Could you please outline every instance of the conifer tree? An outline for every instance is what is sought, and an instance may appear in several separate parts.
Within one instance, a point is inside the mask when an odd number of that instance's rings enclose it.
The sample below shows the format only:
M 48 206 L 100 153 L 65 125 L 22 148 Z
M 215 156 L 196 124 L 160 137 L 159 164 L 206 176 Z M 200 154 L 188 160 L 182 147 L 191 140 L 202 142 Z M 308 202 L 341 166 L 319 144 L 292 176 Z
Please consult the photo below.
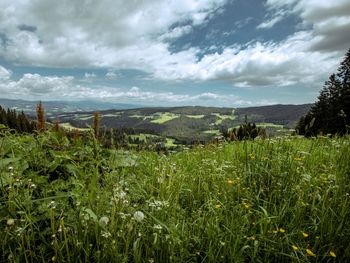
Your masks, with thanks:
M 341 135 L 349 132 L 350 118 L 350 49 L 349 49 L 339 67 L 338 66 L 337 74 L 332 74 L 326 82 L 318 97 L 318 99 L 314 105 L 307 114 L 300 119 L 296 129 L 299 134 L 307 136 L 315 136 L 320 133 L 325 134 L 337 134 Z
M 100 120 L 100 116 L 99 112 L 94 112 L 93 131 L 94 129 L 95 138 L 98 138 L 99 136 L 99 132 Z
M 46 127 L 45 116 L 44 107 L 41 101 L 40 101 L 36 108 L 37 118 L 37 129 L 40 133 L 41 132 L 45 131 Z

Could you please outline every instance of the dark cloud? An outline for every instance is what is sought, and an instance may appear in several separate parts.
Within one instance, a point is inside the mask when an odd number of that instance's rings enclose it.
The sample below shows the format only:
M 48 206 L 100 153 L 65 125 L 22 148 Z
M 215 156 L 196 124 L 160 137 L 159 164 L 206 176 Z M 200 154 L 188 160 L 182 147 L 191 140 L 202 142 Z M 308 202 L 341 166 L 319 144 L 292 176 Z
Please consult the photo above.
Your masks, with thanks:
M 344 51 L 350 48 L 350 25 L 341 25 L 343 26 L 339 26 L 336 28 L 332 28 L 319 33 L 321 37 L 320 39 L 313 44 L 310 48 L 311 51 L 327 52 L 331 52 L 335 51 L 344 50 Z
M 35 26 L 33 26 L 22 24 L 16 27 L 18 28 L 18 29 L 22 31 L 36 32 L 37 31 L 37 27 Z

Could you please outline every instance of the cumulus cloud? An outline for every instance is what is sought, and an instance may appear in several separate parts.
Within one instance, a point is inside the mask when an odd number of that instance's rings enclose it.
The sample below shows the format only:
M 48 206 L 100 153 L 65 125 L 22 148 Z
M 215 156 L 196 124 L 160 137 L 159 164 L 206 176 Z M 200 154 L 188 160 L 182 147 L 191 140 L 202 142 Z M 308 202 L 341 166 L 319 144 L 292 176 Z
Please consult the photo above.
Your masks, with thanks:
M 312 28 L 313 44 L 308 48 L 312 51 L 325 52 L 340 52 L 344 53 L 349 47 L 350 39 L 350 1 L 346 0 L 335 0 L 333 1 L 321 0 L 267 0 L 266 5 L 275 12 L 281 12 L 281 10 L 288 10 L 301 18 L 304 24 L 311 26 Z
M 141 51 L 144 46 L 157 48 L 160 39 L 175 38 L 190 31 L 190 25 L 197 25 L 205 22 L 217 9 L 225 4 L 226 0 L 172 0 L 168 1 L 156 0 L 145 1 L 141 0 L 131 1 L 116 1 L 112 0 L 96 1 L 85 0 L 65 1 L 42 0 L 33 2 L 4 0 L 0 4 L 0 30 L 9 40 L 5 48 L 0 49 L 0 55 L 9 60 L 44 66 L 59 66 L 63 67 L 82 66 L 93 66 L 107 64 L 114 66 L 120 62 L 117 58 L 120 53 L 127 52 L 130 46 Z M 134 58 L 129 56 L 129 60 L 137 60 L 148 56 L 147 49 L 141 56 Z M 187 23 L 187 26 L 171 27 L 176 23 Z M 132 66 L 135 62 L 123 64 L 126 68 Z M 112 59 L 104 60 L 111 55 Z
M 225 80 L 237 86 L 247 87 L 256 86 L 283 86 L 298 83 L 312 83 L 317 80 L 322 83 L 333 70 L 350 42 L 350 21 L 349 16 L 350 4 L 348 0 L 321 1 L 311 0 L 267 0 L 266 4 L 270 15 L 258 26 L 261 30 L 271 28 L 288 14 L 292 13 L 299 16 L 305 24 L 309 25 L 310 30 L 298 32 L 279 43 L 267 42 L 258 42 L 247 45 L 223 47 L 222 53 L 208 54 L 199 59 L 200 49 L 191 47 L 175 53 L 170 51 L 168 41 L 192 32 L 196 26 L 204 24 L 223 7 L 228 0 L 154 0 L 116 1 L 112 0 L 94 1 L 89 0 L 63 1 L 46 0 L 30 1 L 22 1 L 2 0 L 0 4 L 0 33 L 1 39 L 0 56 L 6 60 L 20 64 L 55 67 L 69 67 L 125 69 L 136 69 L 147 72 L 155 78 L 165 80 Z M 53 84 L 56 80 L 61 87 L 68 86 L 67 93 L 74 95 L 81 87 L 74 86 L 74 80 L 64 80 L 52 79 Z M 28 82 L 45 78 L 32 75 L 22 76 Z M 107 78 L 115 78 L 114 71 L 106 73 Z M 86 88 L 87 94 L 96 95 L 94 90 Z M 129 95 L 136 94 L 141 91 L 132 90 Z
M 248 100 L 244 100 L 237 96 L 233 95 L 226 95 L 210 92 L 205 92 L 191 95 L 187 94 L 178 94 L 173 92 L 151 91 L 144 90 L 138 87 L 124 88 L 109 86 L 90 86 L 82 85 L 72 76 L 43 76 L 39 74 L 32 74 L 26 73 L 18 80 L 11 79 L 11 72 L 0 65 L 0 93 L 8 95 L 5 97 L 15 99 L 21 97 L 31 100 L 94 100 L 98 99 L 111 102 L 120 101 L 156 105 L 183 104 L 211 104 L 218 101 L 224 104 L 232 106 L 232 105 L 239 106 L 256 105 L 260 102 L 253 102 Z
M 228 81 L 238 86 L 246 87 L 259 86 L 284 86 L 299 83 L 322 82 L 325 75 L 330 74 L 334 69 L 338 62 L 338 58 L 328 54 L 322 54 L 308 51 L 308 47 L 312 45 L 312 35 L 308 32 L 300 32 L 295 34 L 278 44 L 274 43 L 261 43 L 259 42 L 243 47 L 226 48 L 221 54 L 217 53 L 205 55 L 199 62 L 193 63 L 189 60 L 184 59 L 181 63 L 172 66 L 155 73 L 160 77 L 172 79 L 194 79 L 208 80 L 219 79 Z
M 12 73 L 10 70 L 8 70 L 0 65 L 0 80 L 5 80 L 9 79 Z

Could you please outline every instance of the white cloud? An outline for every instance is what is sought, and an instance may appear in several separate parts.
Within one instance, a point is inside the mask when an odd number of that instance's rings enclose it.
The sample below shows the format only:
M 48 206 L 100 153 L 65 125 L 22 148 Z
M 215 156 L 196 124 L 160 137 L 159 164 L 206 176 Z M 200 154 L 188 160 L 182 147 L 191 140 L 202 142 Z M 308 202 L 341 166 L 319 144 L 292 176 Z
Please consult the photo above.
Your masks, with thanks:
M 263 22 L 256 27 L 259 29 L 267 29 L 271 28 L 276 24 L 281 21 L 284 17 L 281 15 L 273 17 L 269 20 Z
M 148 72 L 152 77 L 164 80 L 226 80 L 234 85 L 246 87 L 257 86 L 284 86 L 298 83 L 321 84 L 334 69 L 350 42 L 350 22 L 349 18 L 350 2 L 346 0 L 323 1 L 309 0 L 267 0 L 266 4 L 272 14 L 258 27 L 267 29 L 279 22 L 289 11 L 301 17 L 303 22 L 312 26 L 311 30 L 298 32 L 280 43 L 255 43 L 245 46 L 227 46 L 222 53 L 207 54 L 200 61 L 197 56 L 201 51 L 197 48 L 189 48 L 177 53 L 172 53 L 166 40 L 177 38 L 191 32 L 196 25 L 205 23 L 228 1 L 224 0 L 153 0 L 117 1 L 111 0 L 97 1 L 85 0 L 67 1 L 42 0 L 34 1 L 22 1 L 2 0 L 0 4 L 0 31 L 7 39 L 0 47 L 0 56 L 7 60 L 21 64 L 57 67 L 109 68 L 113 71 L 106 73 L 106 78 L 115 78 L 113 69 L 136 69 Z M 74 80 L 65 80 L 51 79 L 53 83 L 57 82 L 66 93 L 61 94 L 77 95 L 84 88 L 88 96 L 95 96 L 97 90 L 76 86 Z M 43 76 L 26 75 L 22 78 L 28 83 L 42 80 L 51 82 Z M 105 91 L 97 96 L 113 96 L 114 92 Z M 128 91 L 131 97 L 141 91 Z M 21 30 L 21 24 L 33 30 Z M 35 87 L 27 90 L 35 94 Z M 40 84 L 37 93 L 43 88 Z M 26 86 L 17 84 L 12 81 L 13 85 Z M 148 93 L 142 93 L 146 98 Z
M 311 51 L 330 52 L 336 51 L 343 53 L 349 48 L 350 38 L 350 1 L 346 0 L 335 0 L 331 1 L 325 0 L 267 0 L 266 5 L 275 12 L 281 12 L 281 10 L 288 10 L 301 18 L 304 24 L 310 25 L 312 28 L 313 43 L 310 47 Z
M 162 40 L 166 40 L 178 38 L 184 35 L 188 34 L 193 30 L 192 26 L 188 25 L 184 26 L 176 27 L 169 32 L 164 33 L 166 34 L 161 35 L 159 39 Z
M 0 80 L 5 80 L 9 79 L 12 73 L 10 70 L 8 70 L 0 65 Z
M 149 57 L 147 51 L 155 49 L 160 45 L 159 38 L 174 38 L 189 32 L 191 26 L 205 23 L 212 13 L 224 4 L 227 0 L 171 0 L 167 1 L 159 0 L 151 0 L 147 1 L 139 0 L 126 2 L 110 0 L 98 1 L 83 0 L 69 1 L 38 0 L 34 2 L 30 1 L 19 1 L 5 0 L 0 2 L 0 30 L 9 40 L 5 47 L 0 48 L 0 55 L 11 61 L 17 61 L 27 64 L 45 66 L 76 67 L 97 66 L 107 64 L 111 66 L 119 65 L 120 61 L 117 56 L 121 53 L 126 52 L 132 47 L 138 50 L 139 56 L 135 57 L 130 56 L 127 62 L 124 61 L 124 67 L 132 67 L 140 59 Z M 17 26 L 27 24 L 36 29 L 35 31 L 22 31 Z M 187 23 L 188 25 L 171 29 L 173 23 Z M 144 46 L 150 47 L 142 52 Z
M 106 74 L 105 76 L 109 79 L 117 79 L 118 78 L 118 74 L 116 72 L 109 70 Z
M 156 76 L 160 78 L 177 79 L 181 80 L 192 79 L 208 80 L 219 79 L 228 81 L 237 86 L 284 86 L 299 83 L 323 82 L 325 77 L 331 73 L 339 62 L 337 57 L 331 55 L 308 51 L 309 47 L 312 46 L 312 35 L 308 32 L 300 32 L 295 34 L 279 44 L 271 43 L 256 43 L 246 47 L 231 47 L 227 48 L 220 54 L 217 53 L 206 55 L 199 61 L 195 63 L 188 57 L 184 57 L 181 63 L 175 64 L 171 67 L 167 67 L 155 72 Z
M 87 79 L 91 79 L 96 78 L 96 74 L 92 72 L 93 73 L 88 73 L 87 71 L 84 75 L 85 78 Z
M 220 103 L 220 105 L 233 106 L 241 106 L 262 105 L 261 101 L 254 102 L 250 100 L 246 100 L 234 95 L 221 94 L 210 92 L 205 92 L 191 95 L 187 94 L 177 94 L 173 92 L 151 91 L 147 91 L 135 86 L 128 89 L 108 86 L 86 86 L 80 85 L 74 77 L 70 76 L 59 77 L 57 76 L 42 76 L 38 74 L 28 74 L 23 75 L 19 80 L 15 80 L 5 77 L 0 83 L 0 93 L 5 94 L 7 98 L 17 99 L 24 97 L 29 100 L 101 100 L 113 102 L 118 101 L 132 103 L 141 103 L 145 105 L 181 105 L 185 104 L 192 105 L 213 105 L 213 103 Z M 1 72 L 9 72 L 6 68 L 0 67 Z M 265 100 L 263 104 L 268 104 Z

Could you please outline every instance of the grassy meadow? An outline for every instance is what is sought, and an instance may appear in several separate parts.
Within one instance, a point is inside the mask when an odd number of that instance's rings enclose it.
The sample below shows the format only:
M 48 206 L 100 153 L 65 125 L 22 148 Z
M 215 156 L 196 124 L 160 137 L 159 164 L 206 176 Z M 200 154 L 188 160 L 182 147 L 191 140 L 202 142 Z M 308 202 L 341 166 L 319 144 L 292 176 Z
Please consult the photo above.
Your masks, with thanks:
M 316 139 L 289 137 L 201 146 L 167 156 L 148 151 L 138 152 L 102 148 L 92 134 L 89 141 L 83 142 L 79 138 L 72 142 L 60 134 L 46 132 L 38 135 L 21 135 L 6 133 L 0 134 L 0 262 L 346 262 L 350 257 L 350 137 L 338 138 L 320 137 Z

